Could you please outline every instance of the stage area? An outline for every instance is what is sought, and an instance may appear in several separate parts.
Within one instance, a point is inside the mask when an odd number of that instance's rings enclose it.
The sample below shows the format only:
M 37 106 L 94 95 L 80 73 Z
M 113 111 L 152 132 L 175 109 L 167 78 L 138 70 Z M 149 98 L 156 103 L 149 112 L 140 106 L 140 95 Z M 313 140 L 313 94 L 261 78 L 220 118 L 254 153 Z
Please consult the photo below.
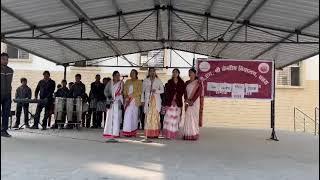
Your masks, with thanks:
M 156 139 L 153 143 L 145 144 L 140 142 L 141 137 L 133 139 L 122 138 L 120 143 L 106 143 L 102 136 L 102 129 L 96 130 L 83 129 L 79 131 L 75 130 L 50 130 L 46 131 L 32 130 L 10 131 L 12 138 L 1 138 L 1 179 L 6 180 L 110 180 L 126 179 L 177 180 L 301 180 L 314 180 L 319 179 L 319 136 L 286 132 L 277 132 L 279 142 L 265 140 L 270 136 L 270 130 L 250 130 L 242 129 L 210 128 L 206 127 L 201 129 L 200 141 L 193 142 L 178 140 L 170 141 L 162 139 Z

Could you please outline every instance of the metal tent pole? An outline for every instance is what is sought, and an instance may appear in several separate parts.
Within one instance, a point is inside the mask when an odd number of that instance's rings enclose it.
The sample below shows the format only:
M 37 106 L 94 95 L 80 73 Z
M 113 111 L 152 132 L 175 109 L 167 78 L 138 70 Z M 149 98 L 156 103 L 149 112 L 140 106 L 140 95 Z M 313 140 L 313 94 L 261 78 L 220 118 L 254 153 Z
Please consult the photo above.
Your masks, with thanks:
M 270 140 L 279 141 L 279 140 L 276 135 L 275 128 L 275 88 L 276 84 L 275 79 L 275 59 L 273 62 L 273 69 L 272 67 L 273 71 L 273 81 L 272 79 L 273 83 L 272 96 L 273 97 L 271 101 L 271 125 L 272 131 L 271 135 Z

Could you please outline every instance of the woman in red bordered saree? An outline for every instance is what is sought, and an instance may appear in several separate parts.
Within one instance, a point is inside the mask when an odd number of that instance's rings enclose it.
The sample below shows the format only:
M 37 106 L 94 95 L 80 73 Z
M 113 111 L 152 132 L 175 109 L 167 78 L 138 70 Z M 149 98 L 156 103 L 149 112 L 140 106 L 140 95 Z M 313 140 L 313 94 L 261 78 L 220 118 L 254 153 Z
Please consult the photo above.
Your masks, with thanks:
M 179 125 L 181 118 L 183 102 L 182 101 L 182 96 L 184 95 L 185 91 L 185 85 L 184 81 L 180 78 L 180 72 L 177 68 L 172 71 L 172 79 L 169 80 L 165 87 L 165 101 L 166 111 L 164 119 L 163 136 L 168 139 L 174 139 L 177 137 L 179 129 Z
M 122 134 L 127 137 L 132 137 L 136 136 L 137 131 L 138 127 L 138 109 L 141 103 L 142 85 L 142 81 L 138 79 L 138 74 L 137 70 L 133 69 L 130 74 L 131 79 L 130 79 L 125 82 L 124 88 L 124 92 L 123 92 L 125 100 L 125 106 L 124 104 L 125 111 L 123 129 Z
M 118 71 L 114 71 L 113 74 L 113 80 L 108 83 L 105 88 L 104 93 L 107 98 L 107 100 L 111 102 L 110 110 L 109 108 L 107 111 L 107 118 L 104 129 L 103 136 L 104 137 L 110 139 L 116 138 L 120 137 L 120 123 L 122 120 L 122 113 L 121 106 L 123 103 L 123 98 L 122 94 L 123 88 L 123 81 L 120 80 L 120 74 Z
M 199 137 L 199 129 L 202 125 L 203 103 L 204 96 L 203 87 L 201 80 L 197 79 L 196 75 L 196 71 L 195 69 L 191 69 L 190 68 L 189 73 L 190 80 L 186 82 L 186 89 L 184 97 L 185 97 L 185 119 L 184 124 L 182 130 L 182 135 L 184 140 L 197 140 Z

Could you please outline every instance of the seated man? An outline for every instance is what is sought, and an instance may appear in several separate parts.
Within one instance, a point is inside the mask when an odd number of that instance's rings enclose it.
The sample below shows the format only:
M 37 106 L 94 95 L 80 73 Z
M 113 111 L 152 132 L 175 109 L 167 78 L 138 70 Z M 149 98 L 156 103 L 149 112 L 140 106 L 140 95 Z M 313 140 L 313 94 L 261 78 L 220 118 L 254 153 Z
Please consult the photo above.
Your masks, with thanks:
M 20 119 L 22 110 L 23 108 L 24 114 L 24 123 L 27 128 L 31 127 L 29 125 L 28 119 L 29 121 L 29 103 L 17 103 L 16 110 L 16 121 L 14 126 L 12 127 L 15 128 L 19 128 L 20 123 Z M 30 87 L 28 87 L 26 78 L 22 78 L 20 79 L 21 85 L 16 90 L 15 99 L 31 99 L 32 93 Z

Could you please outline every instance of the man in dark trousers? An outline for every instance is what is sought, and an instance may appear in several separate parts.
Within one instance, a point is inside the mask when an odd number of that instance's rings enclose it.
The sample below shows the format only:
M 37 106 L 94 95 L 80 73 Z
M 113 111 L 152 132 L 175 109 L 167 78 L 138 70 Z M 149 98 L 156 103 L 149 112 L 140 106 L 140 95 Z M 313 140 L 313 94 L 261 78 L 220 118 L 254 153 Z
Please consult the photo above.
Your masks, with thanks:
M 29 103 L 17 103 L 16 112 L 16 121 L 14 126 L 12 127 L 15 128 L 19 128 L 20 120 L 22 110 L 23 108 L 24 114 L 24 119 L 25 127 L 27 128 L 31 127 L 29 125 L 28 119 L 29 121 Z M 26 78 L 21 78 L 20 83 L 21 81 L 21 86 L 18 87 L 16 91 L 15 98 L 16 99 L 31 99 L 32 93 L 30 87 L 28 87 Z
M 14 73 L 13 69 L 7 66 L 8 64 L 8 59 L 9 57 L 7 53 L 2 53 L 1 56 L 1 110 L 2 108 L 1 115 L 2 122 L 1 131 L 1 136 L 4 137 L 11 137 L 11 135 L 7 133 L 8 127 L 8 123 L 11 110 L 11 94 L 12 88 L 11 84 L 12 84 L 13 73 Z
M 70 92 L 69 97 L 72 98 L 76 98 L 80 97 L 82 99 L 82 103 L 85 103 L 87 100 L 86 89 L 85 85 L 81 82 L 81 76 L 80 74 L 76 74 L 75 76 L 75 80 L 74 84 L 70 87 Z M 77 117 L 73 116 L 75 119 L 69 120 L 68 118 L 68 122 L 70 123 L 74 123 L 76 122 L 76 118 Z M 67 129 L 71 129 L 75 126 L 74 125 L 68 124 L 67 127 Z M 82 121 L 84 121 L 85 117 L 83 113 L 82 116 Z
M 102 124 L 102 111 L 105 110 L 105 102 L 106 98 L 104 94 L 104 90 L 105 86 L 104 84 L 100 82 L 101 77 L 98 73 L 95 78 L 95 82 L 91 83 L 91 87 L 89 95 L 89 107 L 88 118 L 86 123 L 86 127 L 89 127 L 90 125 L 91 113 L 92 115 L 92 127 L 90 128 L 100 128 Z
M 50 75 L 49 71 L 44 71 L 43 74 L 43 79 L 39 81 L 35 91 L 35 98 L 38 99 L 39 91 L 40 93 L 40 101 L 37 106 L 36 112 L 34 120 L 34 125 L 30 128 L 33 129 L 38 129 L 38 124 L 40 120 L 40 115 L 41 113 L 43 108 L 45 108 L 45 112 L 44 117 L 42 123 L 42 130 L 46 130 L 47 128 L 47 121 L 50 114 L 50 111 L 53 105 L 53 101 L 54 101 L 53 95 L 55 90 L 56 84 L 50 77 Z

